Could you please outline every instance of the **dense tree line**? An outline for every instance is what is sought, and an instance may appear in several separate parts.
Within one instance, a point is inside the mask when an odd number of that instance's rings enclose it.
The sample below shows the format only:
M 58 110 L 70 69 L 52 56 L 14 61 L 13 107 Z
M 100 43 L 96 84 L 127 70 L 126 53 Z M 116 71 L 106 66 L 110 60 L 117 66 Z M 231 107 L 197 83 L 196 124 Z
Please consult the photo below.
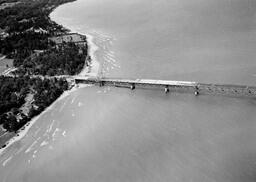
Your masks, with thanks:
M 26 124 L 30 119 L 40 113 L 63 93 L 63 91 L 68 89 L 68 84 L 66 80 L 62 79 L 51 79 L 31 78 L 27 76 L 23 77 L 18 77 L 14 78 L 10 77 L 5 77 L 1 76 L 0 79 L 0 124 L 3 124 L 3 127 L 9 131 L 16 131 Z M 28 115 L 24 115 L 19 109 L 25 102 L 24 100 L 28 93 L 33 90 L 34 96 L 34 101 L 33 106 Z M 17 115 L 20 115 L 20 119 L 18 119 Z
M 50 20 L 49 15 L 53 8 L 63 3 L 72 1 L 74 0 L 39 0 L 35 1 L 27 0 L 20 0 L 21 3 L 17 4 L 12 7 L 10 7 L 0 10 L 0 28 L 10 35 L 5 39 L 0 40 L 0 53 L 6 55 L 10 58 L 17 58 L 18 59 L 23 58 L 31 52 L 36 49 L 46 49 L 48 40 L 49 37 L 58 34 L 68 31 L 61 26 Z M 6 1 L 1 0 L 1 4 Z M 38 33 L 33 30 L 38 30 Z
M 33 20 L 33 24 L 30 25 L 35 26 L 39 23 L 41 28 L 51 28 L 49 27 L 56 28 L 51 23 L 48 16 L 53 9 L 59 5 L 64 3 L 74 1 L 72 0 L 39 0 L 35 1 L 27 0 L 19 0 L 20 3 L 17 4 L 11 7 L 7 7 L 7 8 L 0 10 L 0 26 L 1 28 L 12 27 L 16 27 L 19 25 L 23 26 L 22 25 L 23 22 L 19 21 L 26 20 Z M 16 31 L 20 32 L 21 30 L 20 28 L 16 29 L 8 28 L 9 30 L 13 30 L 9 32 L 12 33 L 12 31 Z M 4 3 L 10 3 L 10 1 L 6 2 Z M 1 4 L 3 3 L 2 1 Z
M 0 77 L 0 114 L 2 114 L 6 112 L 11 110 L 13 108 L 19 108 L 23 103 L 24 105 L 24 99 L 28 91 L 28 84 L 26 84 L 28 81 L 27 77 L 16 78 L 6 77 Z
M 50 42 L 48 38 L 58 34 L 65 33 L 67 30 L 49 19 L 50 12 L 59 5 L 74 0 L 38 0 L 34 1 L 30 0 L 0 0 L 0 5 L 4 3 L 19 2 L 13 6 L 0 10 L 0 28 L 4 30 L 9 35 L 6 37 L 0 37 L 0 53 L 14 59 L 14 66 L 18 68 L 19 77 L 0 77 L 0 124 L 9 131 L 16 131 L 26 124 L 31 118 L 39 114 L 62 94 L 64 90 L 68 89 L 68 84 L 66 80 L 53 78 L 49 79 L 37 77 L 30 77 L 31 74 L 50 75 L 48 76 L 66 74 L 73 75 L 81 71 L 84 66 L 87 55 L 87 46 L 80 47 L 71 43 L 61 45 L 57 48 L 53 42 Z M 25 102 L 28 93 L 34 93 L 34 100 L 30 112 L 25 116 L 20 109 Z M 43 53 L 35 54 L 36 50 L 43 50 Z
M 23 62 L 19 62 L 16 60 L 14 60 L 14 64 L 18 66 L 19 65 L 23 65 L 19 68 L 18 72 L 22 74 L 22 75 L 26 74 L 45 75 L 51 76 L 56 75 L 73 75 L 78 73 L 83 69 L 87 55 L 87 47 L 85 46 L 81 47 L 72 43 L 67 43 L 58 48 L 53 48 L 46 51 L 36 56 L 32 56 L 28 58 Z M 86 64 L 88 64 L 87 61 Z
M 34 50 L 41 50 L 46 49 L 49 47 L 48 40 L 48 35 L 43 33 L 29 32 L 25 32 L 23 33 L 17 34 L 13 34 L 5 38 L 4 40 L 0 40 L 0 47 L 1 53 L 5 55 L 9 55 L 10 58 L 14 58 L 19 61 L 24 59 L 33 53 Z

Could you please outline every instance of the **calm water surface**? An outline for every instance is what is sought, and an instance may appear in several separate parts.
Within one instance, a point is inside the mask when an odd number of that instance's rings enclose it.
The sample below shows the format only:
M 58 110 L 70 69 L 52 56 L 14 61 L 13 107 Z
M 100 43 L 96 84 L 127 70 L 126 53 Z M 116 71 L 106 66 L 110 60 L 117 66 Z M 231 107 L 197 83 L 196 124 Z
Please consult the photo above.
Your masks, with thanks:
M 42 115 L 23 139 L 9 147 L 0 158 L 0 181 L 106 181 L 110 182 L 117 181 L 197 181 L 256 181 L 256 123 L 255 100 L 205 96 L 195 97 L 193 95 L 173 93 L 166 95 L 160 90 L 138 90 L 132 91 L 124 89 L 110 88 L 84 87 L 70 93 L 64 98 L 55 103 L 52 109 Z M 95 54 L 97 59 L 102 64 L 100 74 L 110 77 L 186 80 L 208 82 L 225 83 L 256 84 L 256 50 L 256 1 L 252 0 L 144 0 L 80 0 L 73 3 L 61 6 L 52 14 L 52 18 L 61 24 L 74 30 L 94 36 L 94 41 L 98 48 Z

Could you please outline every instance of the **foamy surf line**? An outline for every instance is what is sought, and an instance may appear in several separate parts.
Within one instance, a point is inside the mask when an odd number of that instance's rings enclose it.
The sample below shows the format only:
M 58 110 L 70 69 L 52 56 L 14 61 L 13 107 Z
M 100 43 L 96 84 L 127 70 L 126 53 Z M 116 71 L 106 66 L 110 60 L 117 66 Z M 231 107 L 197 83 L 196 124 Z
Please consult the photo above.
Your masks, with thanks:
M 18 131 L 17 135 L 12 138 L 7 142 L 5 143 L 5 147 L 0 149 L 0 154 L 1 156 L 3 152 L 13 144 L 18 141 L 22 139 L 28 132 L 30 129 L 38 119 L 46 113 L 50 111 L 55 105 L 58 102 L 67 96 L 72 92 L 80 88 L 84 88 L 82 87 L 84 86 L 80 86 L 77 88 L 73 87 L 71 90 L 67 91 L 66 91 L 56 100 L 48 107 L 41 113 L 37 116 L 32 119 L 24 126 Z M 91 58 L 91 64 L 88 66 L 84 66 L 83 70 L 77 75 L 82 76 L 91 76 L 96 77 L 98 74 L 98 70 L 99 72 L 100 65 L 96 58 L 95 53 L 99 48 L 94 42 L 94 37 L 88 33 L 82 33 L 78 31 L 72 31 L 71 29 L 71 32 L 75 32 L 80 34 L 86 36 L 86 38 L 88 46 L 88 54 Z M 51 15 L 50 14 L 50 19 L 52 19 Z M 87 86 L 85 85 L 84 85 L 85 88 Z
M 88 32 L 80 32 L 81 28 L 75 26 L 69 25 L 66 24 L 67 20 L 64 20 L 63 17 L 56 17 L 55 14 L 56 11 L 52 11 L 49 16 L 51 20 L 52 20 L 61 25 L 62 25 L 71 32 L 80 34 L 86 36 L 86 38 L 88 46 L 88 54 L 91 58 L 91 64 L 88 66 L 85 65 L 83 69 L 78 75 L 81 76 L 91 76 L 96 77 L 98 74 L 100 68 L 100 64 L 97 60 L 95 54 L 95 53 L 99 48 L 94 42 L 94 37 Z M 103 36 L 104 37 L 108 37 L 102 35 L 104 34 L 98 31 L 93 31 Z M 63 23 L 59 22 L 62 18 L 62 22 Z M 62 5 L 64 6 L 66 3 Z M 59 5 L 58 7 L 60 7 Z M 54 19 L 55 17 L 55 21 Z M 86 59 L 85 61 L 87 61 Z
M 6 146 L 4 148 L 0 149 L 0 155 L 2 155 L 5 150 L 13 144 L 18 141 L 22 139 L 27 134 L 31 127 L 35 124 L 38 119 L 48 112 L 60 101 L 69 95 L 73 92 L 79 89 L 74 87 L 70 90 L 62 92 L 64 93 L 48 107 L 41 113 L 37 116 L 36 116 L 31 120 L 17 132 L 17 135 L 12 138 L 5 144 Z
M 86 34 L 79 32 L 75 32 L 77 33 L 86 36 L 86 38 L 88 46 L 88 54 L 91 58 L 91 64 L 89 66 L 85 66 L 83 70 L 80 72 L 79 76 L 91 76 L 96 77 L 98 74 L 98 70 L 99 72 L 100 65 L 96 58 L 95 53 L 99 48 L 94 42 L 94 37 L 91 35 L 86 33 Z

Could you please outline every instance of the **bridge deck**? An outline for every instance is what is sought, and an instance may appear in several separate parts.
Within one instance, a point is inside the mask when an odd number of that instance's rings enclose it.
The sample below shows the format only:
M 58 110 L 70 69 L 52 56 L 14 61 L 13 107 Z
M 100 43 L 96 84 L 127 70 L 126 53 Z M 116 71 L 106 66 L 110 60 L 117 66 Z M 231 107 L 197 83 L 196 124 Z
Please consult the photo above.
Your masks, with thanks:
M 125 79 L 101 79 L 101 81 L 106 82 L 111 82 L 128 83 L 141 84 L 158 85 L 166 85 L 173 86 L 171 85 L 184 86 L 194 86 L 198 83 L 194 82 L 178 81 L 159 80 L 140 79 L 133 80 Z
M 92 78 L 78 77 L 74 79 L 76 83 L 94 84 L 102 86 L 107 85 L 107 86 L 124 87 L 133 89 L 138 88 L 158 88 L 162 89 L 166 92 L 172 91 L 181 92 L 189 92 L 197 94 L 202 94 L 223 95 L 243 97 L 256 97 L 256 87 L 254 86 L 241 85 L 223 84 L 215 84 L 203 83 L 184 81 L 178 81 L 160 80 L 138 79 L 133 79 L 135 80 L 130 79 L 102 78 Z

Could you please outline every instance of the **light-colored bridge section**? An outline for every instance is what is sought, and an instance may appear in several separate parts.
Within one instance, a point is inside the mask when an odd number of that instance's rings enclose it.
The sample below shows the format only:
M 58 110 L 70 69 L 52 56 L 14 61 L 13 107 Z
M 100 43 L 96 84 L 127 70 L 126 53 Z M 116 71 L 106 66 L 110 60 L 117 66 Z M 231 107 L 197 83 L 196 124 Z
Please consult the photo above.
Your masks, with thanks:
M 75 83 L 93 84 L 101 86 L 106 86 L 123 87 L 133 89 L 137 88 L 148 89 L 161 89 L 165 92 L 180 92 L 193 93 L 196 95 L 201 94 L 224 95 L 228 96 L 245 97 L 256 97 L 256 87 L 254 86 L 237 85 L 223 84 L 208 84 L 195 82 L 179 81 L 156 80 L 140 79 L 133 79 L 135 80 L 127 79 L 122 79 L 100 78 L 91 78 L 79 77 L 75 77 Z

